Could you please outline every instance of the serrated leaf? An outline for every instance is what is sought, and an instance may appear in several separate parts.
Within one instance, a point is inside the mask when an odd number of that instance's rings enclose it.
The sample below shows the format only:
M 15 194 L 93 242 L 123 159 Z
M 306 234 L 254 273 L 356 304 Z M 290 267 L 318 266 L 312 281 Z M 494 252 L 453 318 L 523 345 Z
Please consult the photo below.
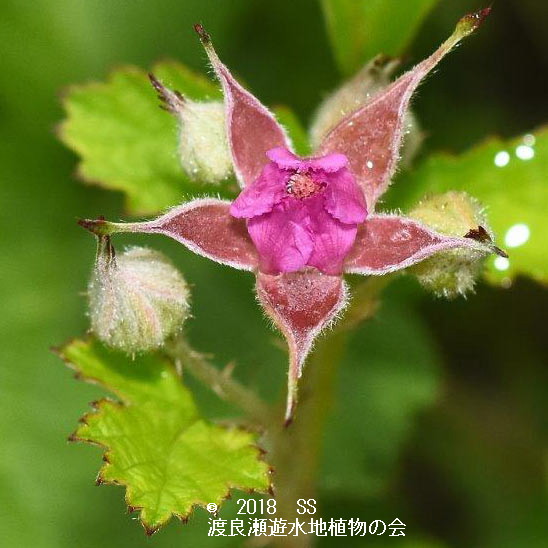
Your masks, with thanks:
M 423 20 L 435 5 L 438 0 L 408 0 L 404 2 L 396 0 L 321 0 L 324 15 L 337 62 L 345 75 L 350 75 L 371 58 L 380 53 L 393 56 L 399 56 L 411 41 Z
M 146 71 L 133 67 L 126 67 L 112 73 L 106 82 L 75 86 L 68 90 L 64 101 L 67 117 L 60 127 L 60 136 L 63 142 L 81 156 L 78 172 L 85 180 L 99 184 L 109 189 L 123 191 L 127 196 L 127 208 L 133 214 L 153 214 L 181 202 L 184 196 L 202 193 L 212 188 L 216 193 L 226 191 L 227 182 L 220 187 L 192 181 L 184 174 L 177 156 L 178 139 L 176 118 L 159 108 L 159 101 L 148 79 Z M 214 83 L 173 62 L 164 62 L 154 67 L 153 72 L 161 80 L 192 99 L 199 100 L 216 100 L 221 98 L 220 91 Z
M 425 194 L 455 190 L 463 190 L 478 198 L 486 207 L 489 221 L 497 236 L 497 244 L 510 254 L 509 260 L 493 257 L 488 262 L 487 278 L 494 283 L 505 283 L 516 276 L 522 274 L 541 282 L 548 282 L 548 264 L 546 260 L 545 243 L 548 239 L 548 224 L 545 217 L 548 206 L 548 186 L 546 180 L 548 169 L 548 126 L 531 134 L 504 142 L 499 139 L 492 139 L 459 156 L 436 154 L 431 156 L 412 172 L 404 174 L 394 187 L 394 193 L 390 196 L 391 204 L 410 207 Z
M 237 429 L 229 429 L 210 424 L 201 419 L 188 391 L 181 382 L 172 364 L 165 358 L 158 355 L 145 355 L 132 359 L 120 353 L 107 349 L 93 340 L 84 341 L 76 340 L 64 347 L 59 354 L 85 381 L 98 383 L 117 395 L 120 401 L 104 399 L 94 404 L 94 410 L 83 417 L 82 422 L 70 439 L 97 444 L 105 448 L 104 464 L 99 473 L 98 482 L 126 485 L 126 501 L 130 508 L 140 509 L 140 519 L 148 533 L 154 532 L 172 517 L 187 518 L 194 505 L 221 504 L 232 488 L 247 490 L 266 491 L 269 487 L 268 465 L 262 461 L 253 434 Z

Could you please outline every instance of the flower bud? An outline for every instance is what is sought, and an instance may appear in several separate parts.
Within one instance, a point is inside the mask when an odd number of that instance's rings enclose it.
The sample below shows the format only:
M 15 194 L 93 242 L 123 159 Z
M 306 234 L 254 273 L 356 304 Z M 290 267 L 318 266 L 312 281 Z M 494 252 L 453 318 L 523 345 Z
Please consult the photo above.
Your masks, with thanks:
M 224 106 L 222 102 L 196 102 L 185 99 L 183 107 L 179 112 L 180 126 L 180 140 L 179 149 L 181 165 L 190 178 L 209 183 L 218 183 L 231 175 L 233 168 L 226 134 Z
M 96 336 L 107 345 L 131 353 L 152 350 L 162 345 L 166 339 L 180 329 L 189 312 L 189 291 L 186 282 L 171 262 L 160 253 L 150 249 L 139 247 L 131 247 L 117 257 L 108 237 L 99 237 L 98 250 L 94 271 L 88 288 L 90 309 L 91 327 Z
M 225 110 L 223 102 L 219 101 L 199 102 L 193 101 L 176 91 L 170 89 L 162 84 L 153 74 L 149 74 L 149 78 L 161 101 L 163 108 L 177 117 L 180 125 L 179 153 L 181 165 L 183 169 L 191 179 L 207 183 L 218 183 L 232 175 L 233 165 L 226 132 Z
M 324 137 L 346 116 L 362 107 L 389 84 L 393 74 L 400 64 L 399 60 L 382 55 L 378 55 L 368 63 L 352 78 L 346 82 L 323 101 L 316 113 L 310 131 L 311 142 L 314 148 L 318 148 Z M 415 116 L 409 111 L 405 118 L 404 140 L 401 155 L 404 166 L 410 162 L 422 143 L 423 136 Z
M 437 232 L 448 236 L 481 238 L 476 233 L 480 234 L 484 242 L 491 242 L 492 234 L 487 222 L 484 210 L 479 201 L 464 192 L 453 191 L 442 194 L 429 196 L 424 199 L 410 212 L 409 216 L 423 223 Z M 485 259 L 489 253 L 489 246 L 486 246 L 485 251 L 481 249 L 463 248 L 440 252 L 428 259 L 412 267 L 410 271 L 415 274 L 422 285 L 436 294 L 448 298 L 464 295 L 472 289 L 484 266 Z M 493 246 L 492 251 L 501 251 Z

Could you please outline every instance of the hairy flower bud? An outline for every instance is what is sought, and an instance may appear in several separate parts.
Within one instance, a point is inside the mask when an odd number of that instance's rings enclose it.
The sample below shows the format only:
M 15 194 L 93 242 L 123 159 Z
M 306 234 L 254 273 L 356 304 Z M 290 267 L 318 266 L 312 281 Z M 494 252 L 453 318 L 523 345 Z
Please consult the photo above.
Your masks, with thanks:
M 441 234 L 460 237 L 466 236 L 488 244 L 485 250 L 468 248 L 460 248 L 439 253 L 409 269 L 415 274 L 422 285 L 439 296 L 450 298 L 465 294 L 473 289 L 476 280 L 480 275 L 492 241 L 492 234 L 487 222 L 485 212 L 480 202 L 465 192 L 453 191 L 442 194 L 429 196 L 425 198 L 410 212 L 409 216 L 420 221 Z M 492 246 L 493 251 L 502 253 L 499 249 Z
M 149 74 L 150 80 L 159 97 L 163 104 L 163 108 L 177 117 L 180 125 L 179 155 L 182 167 L 191 179 L 207 183 L 217 183 L 229 177 L 233 171 L 233 165 L 226 132 L 225 107 L 222 101 L 197 102 L 185 97 L 177 91 L 172 90 L 163 85 L 154 75 Z
M 186 99 L 179 115 L 181 125 L 180 132 L 180 143 L 179 148 L 181 165 L 187 174 L 193 179 L 199 180 L 210 183 L 217 183 L 232 175 L 232 161 L 228 145 L 225 126 L 225 117 L 224 106 L 222 102 L 196 102 Z
M 158 347 L 181 327 L 189 312 L 189 292 L 186 282 L 171 262 L 158 252 L 143 247 L 131 247 L 117 257 L 108 237 L 99 237 L 98 251 L 94 270 L 89 286 L 90 317 L 92 329 L 99 339 L 109 346 L 131 353 L 151 350 Z

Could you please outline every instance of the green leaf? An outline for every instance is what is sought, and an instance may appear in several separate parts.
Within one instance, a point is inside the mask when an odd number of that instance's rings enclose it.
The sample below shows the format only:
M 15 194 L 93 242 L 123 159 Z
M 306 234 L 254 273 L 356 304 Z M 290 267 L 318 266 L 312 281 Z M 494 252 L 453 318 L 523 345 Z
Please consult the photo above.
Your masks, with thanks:
M 404 51 L 418 30 L 421 23 L 438 1 L 435 0 L 321 0 L 328 31 L 334 50 L 335 57 L 343 73 L 348 77 L 367 61 L 380 53 L 397 57 Z
M 84 380 L 101 385 L 117 395 L 120 401 L 103 399 L 94 404 L 94 410 L 83 417 L 82 423 L 70 438 L 75 441 L 84 441 L 105 447 L 104 464 L 99 473 L 98 483 L 108 483 L 126 486 L 126 501 L 131 509 L 139 509 L 141 522 L 150 535 L 174 516 L 185 519 L 196 505 L 221 504 L 232 488 L 261 491 L 269 489 L 268 465 L 260 459 L 260 451 L 253 444 L 255 440 L 252 434 L 235 428 L 229 429 L 209 424 L 201 419 L 188 391 L 182 384 L 172 364 L 165 358 L 158 355 L 144 355 L 132 359 L 120 353 L 109 350 L 92 340 L 85 341 L 75 340 L 61 350 L 60 355 Z
M 493 256 L 489 261 L 486 275 L 491 282 L 506 284 L 516 276 L 522 274 L 541 282 L 548 282 L 548 267 L 545 244 L 548 239 L 548 224 L 545 217 L 548 207 L 548 186 L 545 179 L 548 168 L 548 127 L 544 127 L 532 134 L 504 142 L 498 139 L 492 139 L 472 149 L 460 156 L 445 154 L 433 154 L 413 172 L 402 174 L 389 198 L 396 205 L 410 207 L 427 193 L 451 190 L 463 190 L 478 198 L 486 207 L 489 221 L 495 232 L 498 244 L 510 254 L 509 262 Z
M 226 193 L 228 182 L 219 187 L 191 181 L 184 173 L 177 158 L 177 122 L 174 117 L 159 108 L 159 101 L 148 79 L 146 72 L 134 67 L 126 67 L 112 73 L 106 83 L 93 83 L 69 88 L 65 100 L 67 117 L 60 127 L 60 136 L 63 142 L 81 156 L 78 172 L 84 180 L 99 184 L 112 190 L 119 190 L 126 193 L 128 210 L 135 214 L 153 214 L 181 202 L 186 195 L 202 193 L 209 188 Z M 153 73 L 167 85 L 196 100 L 216 100 L 221 98 L 220 92 L 213 82 L 195 74 L 183 66 L 173 62 L 165 62 L 153 67 Z

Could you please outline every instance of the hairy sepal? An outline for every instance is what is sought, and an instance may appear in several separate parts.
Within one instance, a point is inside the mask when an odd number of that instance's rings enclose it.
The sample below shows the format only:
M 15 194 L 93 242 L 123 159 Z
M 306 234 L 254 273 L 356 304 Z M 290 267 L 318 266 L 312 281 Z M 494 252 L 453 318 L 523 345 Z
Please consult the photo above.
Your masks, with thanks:
M 435 232 L 424 225 L 412 219 L 396 215 L 371 215 L 359 228 L 355 244 L 348 256 L 345 263 L 345 272 L 366 275 L 382 275 L 406 268 L 426 259 L 439 252 L 457 249 L 468 249 L 486 255 L 492 252 L 491 246 L 467 237 L 448 236 Z
M 345 307 L 347 300 L 347 289 L 342 277 L 325 275 L 313 268 L 302 271 L 275 275 L 258 273 L 256 289 L 258 298 L 267 315 L 281 331 L 286 339 L 289 351 L 288 392 L 285 419 L 287 425 L 292 419 L 298 399 L 298 384 L 306 358 L 310 351 L 315 340 L 324 328 L 330 324 Z
M 345 82 L 325 99 L 318 108 L 310 129 L 310 140 L 313 148 L 319 147 L 324 138 L 342 119 L 364 106 L 364 104 L 372 99 L 388 85 L 394 72 L 400 64 L 399 60 L 382 55 L 378 55 L 362 67 L 357 74 Z
M 400 151 L 406 128 L 406 117 L 412 95 L 426 75 L 464 38 L 473 32 L 487 15 L 489 10 L 483 10 L 475 14 L 468 15 L 461 19 L 454 32 L 433 54 L 398 79 L 361 108 L 347 116 L 332 130 L 328 133 L 319 148 L 320 154 L 342 151 L 347 155 L 353 174 L 364 189 L 369 209 L 372 210 L 377 200 L 386 190 L 399 160 Z
M 118 232 L 152 233 L 165 235 L 176 240 L 195 253 L 220 263 L 242 270 L 254 270 L 258 264 L 257 252 L 248 234 L 245 221 L 232 217 L 229 212 L 230 202 L 211 198 L 192 200 L 172 209 L 167 213 L 151 221 L 132 223 L 112 223 L 99 220 L 95 221 L 83 220 L 79 223 L 92 232 L 112 234 Z
M 212 45 L 210 37 L 201 26 L 197 24 L 196 29 L 214 70 L 222 86 L 224 92 L 228 141 L 230 146 L 235 172 L 242 187 L 252 183 L 260 174 L 262 169 L 267 161 L 265 154 L 269 150 L 280 146 L 292 149 L 290 141 L 282 127 L 277 122 L 273 114 L 255 97 L 236 81 L 228 69 L 220 60 Z

